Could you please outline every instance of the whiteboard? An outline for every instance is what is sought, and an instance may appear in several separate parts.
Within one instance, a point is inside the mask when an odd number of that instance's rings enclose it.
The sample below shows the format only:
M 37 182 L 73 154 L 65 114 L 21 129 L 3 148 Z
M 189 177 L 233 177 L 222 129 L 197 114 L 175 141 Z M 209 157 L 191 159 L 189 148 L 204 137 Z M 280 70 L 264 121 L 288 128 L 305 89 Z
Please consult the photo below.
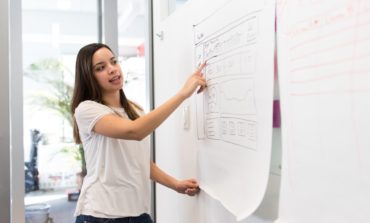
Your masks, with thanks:
M 202 14 L 194 25 L 194 50 L 195 64 L 199 65 L 202 61 L 208 61 L 204 72 L 207 83 L 207 88 L 204 94 L 197 96 L 196 101 L 196 119 L 199 179 L 201 188 L 212 197 L 217 200 L 231 213 L 239 220 L 243 220 L 254 212 L 262 201 L 266 188 L 269 174 L 272 132 L 272 117 L 274 66 L 274 29 L 275 7 L 274 1 L 255 1 L 236 0 L 227 2 L 221 7 L 211 12 Z
M 254 135 L 257 140 L 241 140 L 229 137 L 221 140 L 206 137 L 210 136 L 204 127 L 199 129 L 202 120 L 207 120 L 208 115 L 203 117 L 199 106 L 209 99 L 194 96 L 185 101 L 155 132 L 156 154 L 156 163 L 169 174 L 179 179 L 194 177 L 200 181 L 201 193 L 196 197 L 188 197 L 177 194 L 161 185 L 157 185 L 156 192 L 156 218 L 158 222 L 177 222 L 181 223 L 194 222 L 235 222 L 249 216 L 260 204 L 266 190 L 269 173 L 271 147 L 273 88 L 274 13 L 275 9 L 274 1 L 206 0 L 189 1 L 156 26 L 154 31 L 156 35 L 155 40 L 154 63 L 155 101 L 156 107 L 160 105 L 181 88 L 188 75 L 192 73 L 199 62 L 197 55 L 202 40 L 204 44 L 207 38 L 195 40 L 196 34 L 202 32 L 212 35 L 212 31 L 220 31 L 224 27 L 233 27 L 237 21 L 237 27 L 244 28 L 236 31 L 244 33 L 245 40 L 249 40 L 253 45 L 241 47 L 230 54 L 221 54 L 208 62 L 211 66 L 215 67 L 217 61 L 224 61 L 224 66 L 236 60 L 242 59 L 243 63 L 239 63 L 239 75 L 227 74 L 231 77 L 215 78 L 223 81 L 219 85 L 211 79 L 205 95 L 209 95 L 211 87 L 219 87 L 221 94 L 232 100 L 249 99 L 243 104 L 243 113 L 231 115 L 249 120 L 258 124 Z M 236 80 L 242 80 L 253 90 L 253 94 L 244 91 Z M 271 184 L 273 188 L 274 205 L 276 200 L 275 195 L 280 180 L 273 179 Z M 227 100 L 221 100 L 222 107 L 224 113 L 230 113 L 234 110 L 228 107 Z M 213 185 L 207 172 L 212 172 L 213 177 L 216 173 L 220 184 Z M 255 220 L 259 217 L 252 216 L 242 222 L 267 222 L 264 220 Z M 260 213 L 275 213 L 276 206 L 273 211 L 267 208 L 260 209 Z M 238 198 L 238 203 L 234 204 L 229 199 L 229 193 L 231 199 Z M 205 68 L 205 73 L 210 75 L 210 69 Z M 218 159 L 217 154 L 223 154 L 222 160 Z M 252 58 L 248 60 L 249 55 L 257 55 Z M 255 100 L 250 104 L 250 96 Z M 191 122 L 185 122 L 186 116 Z M 203 128 L 204 137 L 200 135 Z M 238 133 L 247 132 L 240 129 Z M 267 200 L 267 206 L 272 205 Z M 266 196 L 271 197 L 271 193 Z
M 279 223 L 312 223 L 325 223 L 329 222 L 344 223 L 352 222 L 361 223 L 369 222 L 370 216 L 370 115 L 370 1 L 334 0 L 291 0 L 293 1 L 278 1 L 278 42 L 279 74 L 281 94 L 282 111 L 283 158 L 282 181 L 280 199 Z

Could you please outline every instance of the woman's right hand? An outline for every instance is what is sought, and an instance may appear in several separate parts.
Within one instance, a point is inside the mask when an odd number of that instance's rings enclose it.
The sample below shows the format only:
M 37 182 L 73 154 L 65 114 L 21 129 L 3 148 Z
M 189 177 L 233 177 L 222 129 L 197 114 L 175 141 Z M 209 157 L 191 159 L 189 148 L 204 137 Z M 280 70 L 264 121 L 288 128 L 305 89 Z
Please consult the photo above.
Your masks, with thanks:
M 199 90 L 196 92 L 199 93 L 201 92 L 205 89 L 206 85 L 206 81 L 203 75 L 202 71 L 205 66 L 206 66 L 206 61 L 199 66 L 199 67 L 188 79 L 182 88 L 179 93 L 185 98 L 187 98 L 191 96 L 198 87 L 199 87 Z

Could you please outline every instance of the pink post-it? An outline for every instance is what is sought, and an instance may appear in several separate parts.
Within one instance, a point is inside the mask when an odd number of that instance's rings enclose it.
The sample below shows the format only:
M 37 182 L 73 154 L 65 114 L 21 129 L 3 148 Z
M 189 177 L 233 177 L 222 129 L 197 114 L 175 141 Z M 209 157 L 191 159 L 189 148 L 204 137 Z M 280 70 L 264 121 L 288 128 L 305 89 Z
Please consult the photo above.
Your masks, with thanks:
M 273 128 L 279 128 L 281 127 L 281 123 L 280 108 L 280 101 L 278 100 L 274 100 L 273 103 Z

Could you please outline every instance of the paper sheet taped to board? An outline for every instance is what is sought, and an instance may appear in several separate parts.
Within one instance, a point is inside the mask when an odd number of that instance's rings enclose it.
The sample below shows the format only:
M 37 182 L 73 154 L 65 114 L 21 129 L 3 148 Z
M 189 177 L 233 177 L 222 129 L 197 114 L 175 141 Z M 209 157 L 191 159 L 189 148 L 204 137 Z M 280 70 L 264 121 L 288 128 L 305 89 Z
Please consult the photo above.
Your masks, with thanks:
M 204 15 L 194 27 L 194 40 L 196 65 L 207 60 L 207 65 L 204 71 L 207 82 L 207 90 L 202 96 L 198 96 L 196 104 L 197 110 L 197 127 L 200 181 L 202 189 L 214 198 L 220 201 L 239 220 L 246 218 L 256 210 L 262 200 L 268 182 L 271 146 L 274 67 L 274 29 L 275 9 L 274 1 L 255 1 L 235 0 L 229 2 L 221 8 L 210 14 Z
M 293 1 L 278 1 L 278 24 L 279 74 L 281 94 L 282 110 L 283 161 L 279 214 L 279 222 L 290 223 L 325 223 L 329 222 L 346 223 L 351 222 L 362 223 L 369 222 L 370 216 L 370 136 L 370 1 L 334 0 L 291 0 Z

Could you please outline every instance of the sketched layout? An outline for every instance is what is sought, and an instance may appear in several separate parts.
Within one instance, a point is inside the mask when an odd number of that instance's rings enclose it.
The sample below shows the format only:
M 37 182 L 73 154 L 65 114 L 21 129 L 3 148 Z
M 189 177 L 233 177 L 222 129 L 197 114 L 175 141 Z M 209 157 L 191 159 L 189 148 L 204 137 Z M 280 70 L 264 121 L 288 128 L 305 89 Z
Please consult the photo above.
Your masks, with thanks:
M 256 67 L 258 36 L 258 15 L 261 11 L 254 11 L 236 20 L 217 30 L 210 30 L 208 25 L 200 23 L 194 27 L 195 51 L 196 64 L 200 64 L 203 60 L 208 62 L 204 72 L 208 86 L 208 90 L 203 94 L 202 98 L 197 100 L 197 123 L 198 139 L 219 140 L 253 150 L 257 150 L 257 127 L 258 129 L 255 90 L 255 83 Z

